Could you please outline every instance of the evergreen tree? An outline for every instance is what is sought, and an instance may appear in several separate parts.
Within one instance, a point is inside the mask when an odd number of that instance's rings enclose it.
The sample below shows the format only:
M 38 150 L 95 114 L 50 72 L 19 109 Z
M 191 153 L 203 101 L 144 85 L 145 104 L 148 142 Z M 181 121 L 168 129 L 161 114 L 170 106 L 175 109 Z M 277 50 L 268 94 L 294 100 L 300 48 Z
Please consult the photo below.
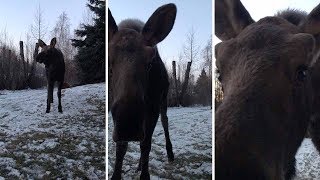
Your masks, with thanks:
M 79 75 L 80 79 L 84 84 L 88 83 L 92 83 L 101 82 L 105 81 L 105 1 L 99 0 L 89 0 L 89 4 L 86 4 L 89 8 L 95 15 L 95 17 L 92 25 L 86 24 L 81 24 L 81 28 L 75 31 L 76 35 L 80 37 L 80 39 L 72 39 L 72 45 L 78 48 L 78 52 L 75 59 L 82 73 Z
M 203 105 L 208 105 L 210 104 L 212 99 L 211 94 L 211 85 L 210 80 L 206 73 L 204 69 L 202 69 L 202 71 L 196 83 L 195 90 L 196 95 L 197 103 L 199 103 Z

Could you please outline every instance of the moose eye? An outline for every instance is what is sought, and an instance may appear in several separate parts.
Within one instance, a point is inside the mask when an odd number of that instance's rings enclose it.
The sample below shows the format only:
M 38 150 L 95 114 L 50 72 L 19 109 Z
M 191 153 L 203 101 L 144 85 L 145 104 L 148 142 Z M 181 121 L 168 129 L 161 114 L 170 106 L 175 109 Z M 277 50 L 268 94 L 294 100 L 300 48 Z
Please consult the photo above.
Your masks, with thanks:
M 296 72 L 296 79 L 298 82 L 302 82 L 305 81 L 306 77 L 307 79 L 308 74 L 308 70 L 307 66 L 304 65 L 299 67 L 298 68 Z
M 217 69 L 216 70 L 216 77 L 221 83 L 222 78 L 221 77 L 220 71 Z

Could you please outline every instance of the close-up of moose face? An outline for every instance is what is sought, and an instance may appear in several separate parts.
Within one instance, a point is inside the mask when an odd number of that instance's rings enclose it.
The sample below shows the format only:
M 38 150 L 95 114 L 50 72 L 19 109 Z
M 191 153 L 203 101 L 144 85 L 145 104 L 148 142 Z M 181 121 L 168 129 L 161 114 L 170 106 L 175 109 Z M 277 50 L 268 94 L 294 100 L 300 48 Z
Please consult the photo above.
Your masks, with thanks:
M 147 106 L 146 93 L 148 86 L 148 77 L 154 61 L 158 54 L 156 45 L 164 39 L 169 33 L 173 26 L 176 13 L 176 8 L 174 4 L 170 4 L 159 8 L 154 12 L 145 24 L 139 20 L 133 20 L 131 19 L 122 21 L 119 25 L 117 25 L 109 9 L 108 12 L 109 24 L 108 35 L 109 39 L 108 48 L 108 60 L 111 76 L 111 86 L 113 94 L 113 101 L 111 110 L 114 123 L 114 128 L 113 139 L 116 141 L 138 141 L 143 139 L 142 127 L 143 121 L 146 115 L 145 110 L 145 106 Z
M 294 156 L 303 139 L 308 127 L 311 113 L 312 97 L 312 87 L 310 73 L 316 55 L 317 43 L 314 35 L 319 33 L 317 13 L 320 7 L 316 7 L 309 15 L 305 17 L 295 11 L 288 10 L 275 16 L 263 18 L 256 22 L 251 17 L 240 1 L 232 0 L 216 1 L 216 35 L 223 41 L 215 46 L 216 65 L 219 73 L 219 79 L 223 89 L 224 97 L 216 112 L 215 126 L 216 144 L 216 156 L 217 162 L 216 169 L 219 179 L 231 179 L 238 176 L 247 179 L 259 179 L 263 177 L 267 179 L 279 178 L 284 174 L 288 177 L 294 175 Z M 293 16 L 298 18 L 299 22 L 296 24 L 286 17 L 289 12 Z M 260 165 L 264 158 L 270 160 L 269 165 Z M 278 148 L 279 153 L 271 151 L 274 146 Z M 257 171 L 250 171 L 253 166 Z M 282 163 L 286 167 L 278 167 Z M 264 169 L 270 165 L 270 169 Z
M 55 47 L 56 43 L 56 38 L 53 38 L 50 43 L 50 45 L 46 45 L 43 41 L 39 39 L 37 45 L 35 46 L 39 46 L 41 47 L 41 51 L 40 53 L 36 55 L 36 60 L 38 63 L 42 63 L 47 64 L 52 59 L 56 58 L 57 56 Z
M 144 102 L 146 85 L 149 71 L 151 67 L 151 63 L 156 52 L 156 48 L 145 44 L 142 35 L 136 31 L 129 29 L 125 29 L 118 32 L 109 44 L 109 54 L 108 56 L 111 69 L 112 77 L 113 100 L 112 111 L 113 117 L 118 123 L 115 122 L 115 132 L 118 132 L 116 138 L 120 134 L 127 134 L 126 132 L 132 132 L 132 130 L 136 130 L 138 132 L 142 132 L 142 121 L 144 118 L 145 100 Z M 139 140 L 143 138 L 142 134 L 137 134 L 128 134 L 128 137 L 133 136 L 135 140 Z M 121 120 L 125 120 L 126 125 L 121 127 Z

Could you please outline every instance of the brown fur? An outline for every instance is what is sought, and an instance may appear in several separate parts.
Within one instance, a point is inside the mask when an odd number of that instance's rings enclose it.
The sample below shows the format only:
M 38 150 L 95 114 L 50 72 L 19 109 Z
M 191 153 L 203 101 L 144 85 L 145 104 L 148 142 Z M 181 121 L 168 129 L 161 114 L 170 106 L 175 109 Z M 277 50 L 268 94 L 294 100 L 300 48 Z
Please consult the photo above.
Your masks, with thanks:
M 224 92 L 224 100 L 216 111 L 215 130 L 216 179 L 291 179 L 295 173 L 295 154 L 307 131 L 312 110 L 312 86 L 310 73 L 316 53 L 315 49 L 318 43 L 315 37 L 318 27 L 314 26 L 318 21 L 320 15 L 304 17 L 296 11 L 279 13 L 277 17 L 266 17 L 254 22 L 239 0 L 216 1 L 216 35 L 224 41 L 216 45 L 216 64 L 219 71 Z M 320 7 L 318 5 L 310 14 L 319 11 Z
M 35 58 L 38 63 L 42 63 L 45 65 L 48 88 L 48 92 L 47 105 L 46 113 L 50 113 L 50 104 L 53 103 L 53 95 L 54 83 L 58 81 L 58 89 L 57 93 L 58 99 L 58 110 L 61 114 L 62 112 L 61 97 L 61 91 L 63 84 L 64 80 L 65 68 L 64 58 L 62 53 L 59 49 L 55 48 L 56 40 L 54 37 L 51 41 L 50 45 L 47 46 L 43 41 L 39 39 L 37 46 L 41 46 L 41 51 L 38 55 L 38 48 L 36 48 L 36 52 L 35 53 L 36 57 Z
M 160 113 L 161 115 L 161 120 L 165 133 L 167 154 L 169 161 L 174 161 L 174 156 L 172 150 L 172 145 L 169 136 L 167 110 L 167 96 L 169 83 L 167 72 L 155 45 L 160 42 L 168 35 L 172 28 L 175 20 L 176 12 L 176 6 L 173 4 L 168 4 L 158 8 L 145 24 L 139 20 L 133 19 L 128 19 L 122 22 L 117 26 L 115 21 L 110 11 L 108 15 L 109 26 L 108 33 L 109 41 L 108 45 L 109 51 L 108 55 L 109 67 L 111 67 L 111 84 L 113 99 L 111 110 L 114 124 L 113 139 L 116 143 L 116 160 L 112 179 L 120 179 L 123 159 L 127 149 L 128 141 L 140 141 L 141 156 L 138 168 L 141 172 L 140 179 L 150 179 L 148 168 L 149 154 L 151 147 L 151 138 Z

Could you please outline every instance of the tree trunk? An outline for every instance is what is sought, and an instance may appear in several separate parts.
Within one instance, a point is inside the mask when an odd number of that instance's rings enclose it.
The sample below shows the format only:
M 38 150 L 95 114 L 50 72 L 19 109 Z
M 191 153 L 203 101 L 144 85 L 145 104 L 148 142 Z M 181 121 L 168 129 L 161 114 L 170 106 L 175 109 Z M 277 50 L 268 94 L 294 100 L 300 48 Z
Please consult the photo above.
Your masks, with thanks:
M 178 86 L 177 84 L 176 69 L 176 61 L 172 61 L 172 65 L 173 73 L 174 82 L 175 96 L 174 95 L 175 99 L 174 106 L 178 106 L 179 102 Z
M 20 44 L 20 55 L 23 66 L 23 82 L 22 86 L 24 86 L 21 88 L 26 88 L 27 84 L 27 79 L 28 79 L 27 75 L 28 77 L 27 67 L 24 55 L 24 50 L 23 41 L 20 41 L 19 46 Z
M 36 69 L 36 59 L 35 61 L 37 54 L 38 56 L 39 45 L 37 42 L 36 44 L 33 56 L 33 60 L 30 72 L 28 77 L 27 84 L 30 86 L 31 81 L 35 73 Z
M 184 97 L 187 89 L 189 78 L 191 67 L 191 63 L 193 62 L 188 62 L 186 71 L 184 81 L 182 86 L 182 90 L 180 96 L 179 103 L 183 106 L 185 106 Z

